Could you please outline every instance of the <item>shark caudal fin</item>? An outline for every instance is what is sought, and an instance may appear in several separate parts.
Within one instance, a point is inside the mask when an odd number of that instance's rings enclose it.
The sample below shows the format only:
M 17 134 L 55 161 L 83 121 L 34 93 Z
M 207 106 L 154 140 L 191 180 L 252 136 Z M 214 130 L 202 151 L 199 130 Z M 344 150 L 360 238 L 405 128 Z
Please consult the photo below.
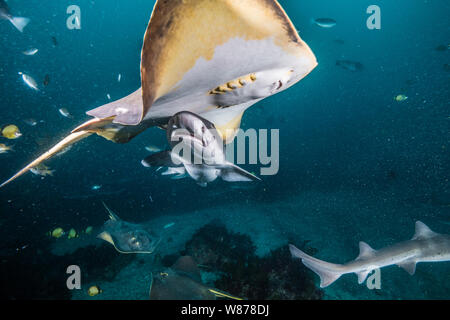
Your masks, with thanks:
M 30 21 L 30 19 L 22 17 L 12 17 L 10 20 L 10 21 L 14 26 L 15 28 L 21 32 L 23 32 L 23 29 L 27 26 Z
M 27 172 L 32 168 L 38 166 L 39 164 L 55 155 L 69 146 L 86 137 L 93 133 L 86 131 L 80 131 L 72 133 L 62 140 L 49 150 L 40 156 L 22 169 L 9 179 L 1 184 L 0 188 L 4 187 L 7 184 L 11 182 Z
M 320 287 L 323 288 L 328 286 L 338 279 L 344 272 L 341 271 L 341 265 L 329 263 L 315 258 L 305 253 L 294 246 L 290 244 L 289 246 L 291 254 L 294 258 L 298 258 L 301 259 L 304 265 L 316 273 L 321 278 Z

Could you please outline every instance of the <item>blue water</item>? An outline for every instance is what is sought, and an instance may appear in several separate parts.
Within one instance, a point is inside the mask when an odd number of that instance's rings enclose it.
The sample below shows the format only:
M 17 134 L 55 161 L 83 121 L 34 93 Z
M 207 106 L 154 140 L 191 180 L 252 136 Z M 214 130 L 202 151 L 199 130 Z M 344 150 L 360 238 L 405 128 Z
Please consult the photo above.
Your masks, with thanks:
M 262 101 L 245 112 L 242 128 L 280 128 L 280 169 L 277 175 L 263 177 L 263 182 L 247 190 L 233 190 L 228 183 L 218 181 L 205 188 L 198 187 L 191 179 L 173 181 L 141 166 L 140 161 L 149 153 L 143 148 L 149 144 L 165 147 L 165 132 L 156 128 L 149 129 L 128 143 L 121 145 L 93 136 L 75 145 L 69 152 L 48 162 L 56 175 L 43 178 L 28 173 L 0 191 L 0 251 L 2 278 L 6 284 L 0 288 L 2 298 L 69 298 L 73 295 L 64 287 L 65 268 L 73 257 L 69 254 L 61 258 L 50 252 L 55 240 L 44 234 L 56 227 L 81 229 L 89 225 L 100 227 L 107 217 L 100 202 L 105 200 L 126 220 L 141 222 L 166 216 L 183 220 L 182 216 L 197 211 L 206 211 L 219 218 L 232 204 L 238 219 L 256 211 L 273 218 L 274 234 L 279 234 L 281 241 L 288 232 L 310 241 L 320 259 L 342 263 L 355 258 L 358 253 L 358 242 L 364 240 L 376 249 L 412 237 L 416 220 L 421 220 L 437 232 L 450 234 L 449 71 L 450 51 L 435 50 L 440 45 L 448 46 L 450 37 L 449 0 L 350 1 L 314 0 L 301 1 L 281 0 L 282 5 L 302 37 L 316 55 L 319 65 L 313 72 L 292 88 Z M 29 17 L 31 21 L 22 35 L 6 21 L 0 21 L 0 61 L 1 125 L 16 124 L 24 135 L 15 141 L 0 138 L 0 142 L 14 146 L 14 151 L 0 156 L 0 177 L 3 181 L 87 119 L 86 111 L 108 102 L 107 93 L 115 101 L 140 87 L 140 52 L 143 36 L 155 1 L 86 0 L 68 1 L 17 0 L 8 2 L 14 15 Z M 358 285 L 354 275 L 347 275 L 325 290 L 328 298 L 373 299 L 448 299 L 450 295 L 450 262 L 419 264 L 417 273 L 412 277 L 394 266 L 382 271 L 385 285 L 376 293 Z M 82 30 L 66 29 L 66 7 L 78 4 L 82 11 Z M 381 30 L 367 30 L 365 9 L 373 3 L 381 7 Z M 45 75 L 50 75 L 50 84 L 38 93 L 25 86 L 18 72 L 32 75 L 41 87 Z M 336 66 L 336 60 L 353 60 L 364 64 L 362 72 L 352 72 Z M 337 21 L 335 28 L 323 29 L 311 23 L 311 18 L 330 17 Z M 75 118 L 64 118 L 57 112 L 60 107 L 66 107 Z M 36 56 L 25 56 L 21 52 L 32 47 L 40 48 Z M 28 118 L 44 121 L 31 128 L 23 120 Z M 409 98 L 400 103 L 393 99 L 401 93 Z M 29 291 L 22 290 L 25 280 L 32 287 Z M 91 190 L 92 185 L 102 185 L 97 193 Z M 245 169 L 257 172 L 260 166 L 250 166 Z M 318 276 L 308 273 L 318 283 Z M 59 289 L 41 290 L 53 286 Z M 32 263 L 36 268 L 25 268 Z

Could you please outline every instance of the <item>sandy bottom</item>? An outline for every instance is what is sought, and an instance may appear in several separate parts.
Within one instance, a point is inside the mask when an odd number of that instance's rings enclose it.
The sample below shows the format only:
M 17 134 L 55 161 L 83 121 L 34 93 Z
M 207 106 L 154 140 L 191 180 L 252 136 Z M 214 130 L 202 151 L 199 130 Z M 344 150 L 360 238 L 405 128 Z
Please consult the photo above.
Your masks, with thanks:
M 392 198 L 362 193 L 340 191 L 329 193 L 305 192 L 280 202 L 235 204 L 175 215 L 160 217 L 148 222 L 154 229 L 163 232 L 163 240 L 157 252 L 162 256 L 180 252 L 185 244 L 200 227 L 214 220 L 219 220 L 231 230 L 249 235 L 257 247 L 257 254 L 262 256 L 294 239 L 299 243 L 305 240 L 310 240 L 309 246 L 318 249 L 317 258 L 336 263 L 342 263 L 355 259 L 358 254 L 358 241 L 365 241 L 376 249 L 411 238 L 414 233 L 414 224 L 416 220 L 421 220 L 438 233 L 449 233 L 449 226 L 439 222 L 435 216 L 437 210 L 443 210 L 427 204 L 413 205 Z M 324 289 L 326 299 L 448 299 L 450 291 L 450 262 L 441 263 L 423 263 L 418 265 L 414 277 L 394 265 L 381 270 L 381 290 L 369 290 L 365 284 L 358 285 L 356 275 L 350 274 L 343 276 L 330 286 Z M 73 290 L 72 299 L 147 299 L 148 295 L 154 255 L 139 255 L 119 271 L 112 281 L 101 281 L 89 283 L 82 283 L 82 290 Z M 56 240 L 51 251 L 57 255 L 68 255 L 78 249 L 91 245 L 101 246 L 105 250 L 115 250 L 112 246 L 96 238 L 94 233 L 90 236 L 84 236 L 76 241 Z M 91 285 L 98 285 L 104 291 L 99 295 L 90 298 L 86 292 Z M 319 277 L 311 272 L 318 286 Z M 162 228 L 169 223 L 175 224 L 167 229 Z

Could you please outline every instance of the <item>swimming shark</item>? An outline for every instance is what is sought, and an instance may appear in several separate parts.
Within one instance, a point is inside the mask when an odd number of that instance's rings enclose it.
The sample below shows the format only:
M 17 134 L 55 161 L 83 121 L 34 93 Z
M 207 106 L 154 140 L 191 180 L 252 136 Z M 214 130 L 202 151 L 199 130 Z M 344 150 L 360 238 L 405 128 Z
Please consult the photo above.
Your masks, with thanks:
M 213 123 L 193 113 L 186 111 L 175 114 L 169 121 L 166 130 L 168 143 L 172 146 L 172 150 L 168 150 L 153 154 L 141 161 L 142 165 L 149 167 L 166 167 L 170 168 L 162 174 L 176 174 L 175 178 L 178 179 L 188 175 L 200 185 L 206 187 L 207 183 L 211 182 L 220 177 L 225 181 L 231 182 L 242 181 L 255 181 L 260 179 L 254 175 L 226 160 L 225 155 L 224 143 L 220 135 L 217 131 Z
M 366 242 L 359 242 L 360 252 L 358 257 L 354 260 L 344 264 L 335 264 L 323 261 L 310 256 L 292 245 L 289 245 L 292 257 L 301 259 L 304 265 L 320 276 L 320 287 L 323 288 L 328 286 L 344 274 L 351 273 L 356 273 L 359 284 L 363 283 L 371 271 L 394 264 L 406 270 L 411 275 L 415 274 L 416 264 L 420 262 L 437 262 L 450 261 L 450 235 L 435 233 L 422 222 L 417 221 L 415 225 L 415 233 L 412 239 L 405 241 L 377 250 L 372 249 Z
M 121 99 L 111 102 L 87 112 L 93 118 L 80 125 L 62 140 L 0 185 L 4 186 L 68 146 L 95 134 L 117 143 L 126 143 L 150 127 L 165 127 L 170 117 L 181 111 L 189 111 L 199 115 L 213 123 L 226 143 L 231 143 L 238 132 L 243 114 L 249 107 L 266 98 L 290 88 L 306 76 L 319 64 L 311 49 L 300 37 L 297 30 L 277 0 L 157 0 L 144 36 L 141 54 L 141 87 Z

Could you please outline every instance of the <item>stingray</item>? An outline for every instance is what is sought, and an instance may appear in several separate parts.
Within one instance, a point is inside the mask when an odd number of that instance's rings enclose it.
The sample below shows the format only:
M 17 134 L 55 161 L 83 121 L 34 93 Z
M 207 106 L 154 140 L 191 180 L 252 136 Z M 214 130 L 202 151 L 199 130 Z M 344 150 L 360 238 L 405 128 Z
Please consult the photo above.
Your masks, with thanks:
M 139 224 L 134 224 L 123 221 L 111 210 L 103 202 L 103 204 L 109 213 L 109 220 L 104 225 L 103 230 L 97 237 L 104 240 L 113 245 L 116 250 L 121 253 L 145 253 L 150 254 L 154 252 L 160 242 L 161 238 L 157 236 L 151 231 Z
M 243 300 L 216 289 L 205 286 L 202 282 L 200 272 L 192 257 L 188 256 L 181 256 L 173 266 L 159 273 L 151 275 L 150 294 L 150 300 L 215 300 L 219 298 L 238 300 Z
M 199 115 L 213 123 L 226 143 L 230 143 L 234 138 L 240 125 L 243 114 L 249 107 L 265 98 L 289 88 L 310 73 L 317 65 L 316 57 L 308 46 L 301 38 L 286 13 L 276 0 L 157 0 L 145 34 L 141 54 L 141 88 L 125 97 L 86 112 L 92 118 L 76 128 L 65 138 L 3 183 L 1 187 L 27 172 L 31 168 L 48 159 L 66 147 L 93 134 L 99 135 L 116 143 L 126 143 L 149 127 L 158 126 L 164 128 L 171 116 L 181 111 L 189 111 Z

